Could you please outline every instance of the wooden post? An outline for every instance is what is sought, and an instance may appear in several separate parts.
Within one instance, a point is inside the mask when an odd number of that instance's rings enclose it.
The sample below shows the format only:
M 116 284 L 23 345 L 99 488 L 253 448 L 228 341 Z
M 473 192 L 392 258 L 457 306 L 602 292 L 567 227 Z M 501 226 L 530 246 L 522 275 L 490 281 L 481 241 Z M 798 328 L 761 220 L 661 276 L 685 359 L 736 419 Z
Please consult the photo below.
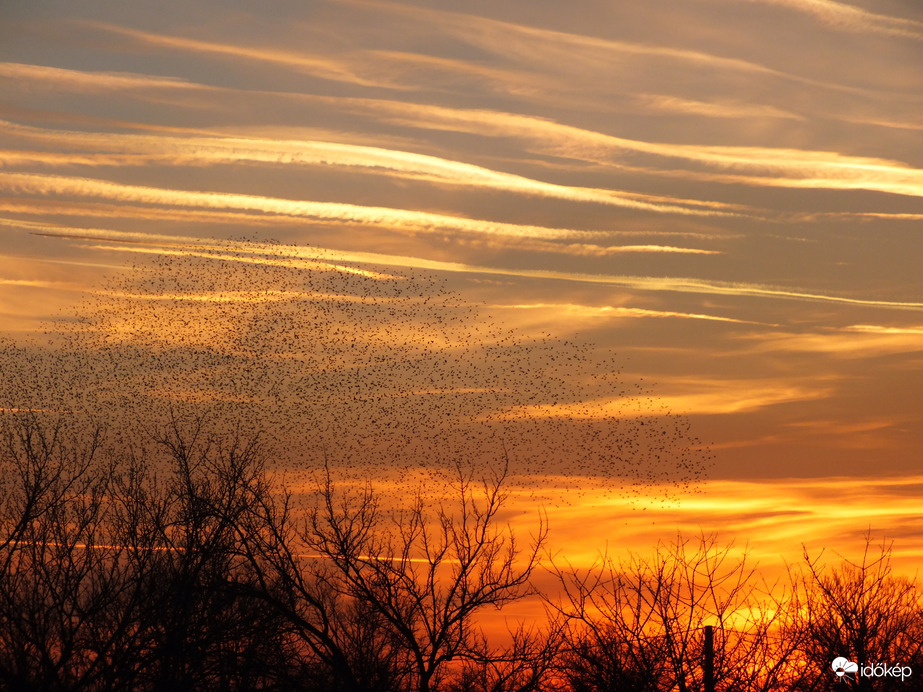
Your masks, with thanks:
M 705 625 L 704 656 L 703 666 L 704 680 L 704 692 L 715 692 L 714 671 L 714 651 L 713 626 Z

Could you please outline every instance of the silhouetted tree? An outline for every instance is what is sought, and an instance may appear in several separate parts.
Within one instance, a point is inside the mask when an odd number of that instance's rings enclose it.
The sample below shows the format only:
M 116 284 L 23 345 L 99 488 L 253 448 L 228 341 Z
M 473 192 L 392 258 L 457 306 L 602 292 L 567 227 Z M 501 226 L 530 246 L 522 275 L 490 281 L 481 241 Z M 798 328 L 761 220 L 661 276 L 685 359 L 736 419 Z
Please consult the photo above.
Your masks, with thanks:
M 715 637 L 714 674 L 718 690 L 781 690 L 788 681 L 779 679 L 793 655 L 793 646 L 784 644 L 777 635 L 785 630 L 786 611 L 778 600 L 772 601 L 769 589 L 759 591 L 745 552 L 739 559 L 734 557 L 731 546 L 718 546 L 714 537 L 702 536 L 698 542 L 680 538 L 674 545 L 659 544 L 652 559 L 634 554 L 619 563 L 605 556 L 589 570 L 554 568 L 562 588 L 560 600 L 552 603 L 569 620 L 568 643 L 562 666 L 573 690 L 582 691 L 622 690 L 643 692 L 659 690 L 697 691 L 703 689 L 702 664 L 705 625 L 713 625 Z
M 200 418 L 184 425 L 175 419 L 170 427 L 151 436 L 172 465 L 172 472 L 159 491 L 140 496 L 144 484 L 136 485 L 136 492 L 124 495 L 135 504 L 117 525 L 130 532 L 121 537 L 125 545 L 138 546 L 134 551 L 137 578 L 144 590 L 143 607 L 139 614 L 144 677 L 157 689 L 236 689 L 265 683 L 266 665 L 277 659 L 281 644 L 281 623 L 252 596 L 252 586 L 258 582 L 242 549 L 249 533 L 260 529 L 251 520 L 251 507 L 256 500 L 271 493 L 265 477 L 262 452 L 256 440 L 208 435 Z M 146 484 L 154 490 L 159 489 L 151 482 Z
M 0 512 L 0 682 L 5 689 L 90 690 L 158 689 L 247 689 L 265 684 L 269 663 L 278 661 L 279 624 L 251 597 L 243 597 L 238 585 L 253 580 L 238 550 L 251 495 L 265 491 L 256 447 L 205 440 L 200 425 L 187 438 L 177 424 L 159 440 L 173 464 L 167 481 L 161 486 L 146 470 L 150 458 L 145 454 L 133 457 L 128 449 L 117 459 L 100 460 L 100 433 L 79 435 L 64 419 L 44 420 L 32 411 L 3 418 L 4 447 L 0 459 Z
M 511 529 L 497 529 L 497 515 L 503 503 L 505 471 L 479 484 L 460 470 L 457 478 L 455 507 L 439 506 L 430 512 L 418 494 L 409 508 L 399 511 L 388 528 L 373 492 L 368 488 L 357 496 L 336 494 L 328 475 L 319 505 L 312 513 L 301 539 L 333 568 L 326 576 L 326 586 L 346 598 L 361 602 L 380 616 L 396 659 L 396 670 L 400 673 L 402 688 L 426 692 L 438 688 L 446 679 L 450 661 L 478 663 L 487 658 L 503 659 L 505 654 L 488 650 L 473 618 L 486 609 L 498 609 L 525 596 L 530 590 L 529 581 L 548 531 L 542 518 L 537 533 L 523 550 Z M 524 661 L 527 649 L 519 649 Z
M 891 676 L 873 677 L 850 674 L 854 689 L 871 690 L 923 690 L 923 599 L 915 581 L 893 574 L 891 564 L 892 544 L 883 542 L 876 550 L 868 533 L 861 559 L 857 563 L 843 558 L 839 566 L 832 568 L 804 551 L 804 568 L 800 574 L 800 603 L 801 651 L 807 672 L 797 689 L 812 690 L 836 689 L 831 663 L 836 657 L 844 657 L 858 665 L 883 664 L 889 666 L 909 666 L 913 673 L 905 680 Z

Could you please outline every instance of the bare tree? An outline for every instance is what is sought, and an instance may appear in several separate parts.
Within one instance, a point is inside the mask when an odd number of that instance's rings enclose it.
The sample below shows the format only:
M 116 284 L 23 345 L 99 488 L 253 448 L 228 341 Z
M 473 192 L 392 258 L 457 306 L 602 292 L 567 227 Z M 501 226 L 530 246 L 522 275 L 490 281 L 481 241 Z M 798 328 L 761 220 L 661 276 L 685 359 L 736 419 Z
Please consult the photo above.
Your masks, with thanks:
M 705 625 L 714 627 L 714 678 L 717 689 L 762 691 L 782 688 L 781 672 L 793 654 L 793 647 L 778 647 L 777 634 L 783 629 L 784 611 L 777 600 L 767 608 L 770 589 L 759 590 L 746 553 L 735 559 L 731 545 L 719 547 L 714 536 L 701 536 L 698 541 L 680 538 L 673 545 L 658 544 L 652 559 L 633 554 L 619 563 L 605 555 L 589 570 L 555 567 L 563 596 L 553 604 L 570 622 L 567 651 L 562 662 L 573 690 L 675 690 L 690 692 L 703 689 L 702 663 Z
M 483 639 L 474 617 L 522 598 L 530 591 L 529 581 L 548 531 L 543 518 L 529 546 L 522 549 L 512 529 L 497 529 L 497 516 L 505 499 L 502 488 L 506 470 L 478 484 L 471 475 L 458 471 L 455 507 L 439 506 L 431 514 L 419 493 L 409 508 L 400 511 L 388 525 L 370 487 L 357 495 L 337 494 L 328 474 L 318 507 L 312 512 L 301 538 L 332 570 L 325 573 L 325 586 L 346 599 L 364 604 L 382 619 L 403 688 L 426 692 L 437 688 L 448 676 L 451 662 L 481 662 L 485 655 Z
M 120 456 L 99 460 L 100 434 L 78 435 L 64 419 L 46 420 L 30 414 L 4 419 L 4 446 L 0 458 L 2 536 L 0 540 L 0 688 L 25 690 L 240 689 L 265 685 L 267 664 L 273 661 L 280 627 L 257 601 L 242 597 L 236 585 L 252 580 L 238 548 L 250 497 L 266 490 L 254 445 L 221 445 L 196 426 L 188 436 L 177 423 L 158 440 L 167 452 L 166 483 L 159 485 L 149 471 L 150 455 L 122 448 Z
M 173 419 L 167 429 L 155 432 L 151 438 L 165 455 L 170 473 L 162 487 L 142 475 L 132 491 L 123 494 L 130 504 L 122 503 L 121 542 L 132 549 L 137 581 L 144 593 L 143 606 L 138 617 L 144 678 L 156 688 L 176 690 L 238 687 L 244 678 L 249 686 L 265 682 L 260 666 L 273 660 L 280 648 L 279 624 L 248 591 L 257 580 L 240 548 L 254 527 L 250 519 L 253 502 L 270 493 L 263 468 L 263 453 L 256 439 L 210 433 L 201 418 L 184 421 Z
M 558 658 L 564 643 L 562 621 L 558 616 L 546 610 L 547 621 L 544 627 L 538 626 L 527 627 L 521 624 L 509 632 L 509 643 L 499 648 L 490 646 L 484 637 L 478 653 L 472 652 L 464 662 L 461 670 L 445 688 L 451 692 L 530 692 L 548 690 L 564 690 L 563 682 L 558 673 Z
M 80 689 L 93 685 L 104 667 L 105 655 L 113 647 L 114 635 L 106 625 L 108 605 L 119 593 L 121 578 L 115 547 L 109 546 L 102 528 L 105 506 L 104 498 L 111 479 L 111 468 L 96 462 L 101 437 L 97 429 L 79 435 L 61 416 L 44 420 L 39 412 L 13 410 L 2 417 L 3 448 L 0 452 L 0 681 L 7 689 Z
M 368 692 L 398 689 L 393 650 L 379 613 L 362 601 L 342 593 L 336 587 L 339 582 L 331 564 L 307 553 L 301 536 L 305 518 L 303 513 L 294 509 L 292 495 L 283 487 L 275 493 L 256 492 L 251 494 L 248 513 L 241 519 L 238 550 L 248 566 L 248 578 L 233 585 L 237 592 L 259 603 L 283 622 L 284 684 L 298 689 L 337 692 Z
M 804 568 L 800 574 L 801 653 L 808 673 L 798 689 L 816 690 L 831 689 L 835 678 L 831 666 L 833 659 L 843 657 L 862 666 L 881 664 L 891 668 L 895 666 L 908 667 L 912 672 L 908 679 L 887 675 L 876 677 L 859 674 L 849 675 L 857 689 L 878 690 L 923 690 L 923 601 L 915 580 L 893 574 L 891 563 L 892 543 L 883 542 L 876 549 L 868 533 L 861 559 L 856 562 L 845 559 L 834 569 L 821 562 L 822 554 L 814 558 L 804 551 Z

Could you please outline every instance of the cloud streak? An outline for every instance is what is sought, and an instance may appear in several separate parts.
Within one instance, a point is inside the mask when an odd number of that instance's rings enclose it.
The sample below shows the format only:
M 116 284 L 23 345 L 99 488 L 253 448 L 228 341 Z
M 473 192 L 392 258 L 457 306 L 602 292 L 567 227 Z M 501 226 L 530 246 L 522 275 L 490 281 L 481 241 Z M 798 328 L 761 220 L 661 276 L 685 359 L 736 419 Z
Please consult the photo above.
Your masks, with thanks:
M 435 233 L 458 232 L 479 235 L 512 238 L 553 240 L 596 239 L 605 235 L 605 231 L 597 231 L 514 224 L 465 218 L 404 209 L 362 206 L 351 204 L 281 199 L 261 196 L 211 192 L 189 191 L 120 184 L 96 179 L 46 175 L 10 173 L 0 176 L 0 188 L 19 194 L 97 198 L 142 204 L 175 206 L 184 209 L 226 210 L 230 209 L 326 222 L 356 224 L 420 233 Z M 712 250 L 649 244 L 605 247 L 605 253 L 716 254 Z M 593 245 L 587 252 L 598 252 L 601 246 Z M 552 250 L 552 245 L 544 245 L 543 250 Z M 564 246 L 561 252 L 568 253 L 569 246 Z
M 190 191 L 123 184 L 96 179 L 60 176 L 10 173 L 0 178 L 0 189 L 21 194 L 88 197 L 146 204 L 175 206 L 183 208 L 231 209 L 299 217 L 328 221 L 403 228 L 419 232 L 436 232 L 455 231 L 529 238 L 565 239 L 597 238 L 601 234 L 592 231 L 494 222 L 404 209 L 363 206 L 353 204 L 284 199 L 261 196 L 213 192 Z
M 530 116 L 490 111 L 468 111 L 438 107 L 411 107 L 391 103 L 382 107 L 383 117 L 415 126 L 483 134 L 513 136 L 527 140 L 530 145 L 550 154 L 611 166 L 630 165 L 623 155 L 631 153 L 653 156 L 659 165 L 631 161 L 632 169 L 648 171 L 652 174 L 755 186 L 850 190 L 863 189 L 913 196 L 923 196 L 923 171 L 900 162 L 880 158 L 855 156 L 829 151 L 743 146 L 672 144 L 622 138 Z M 706 170 L 686 169 L 662 169 L 663 162 L 671 160 L 701 166 Z
M 124 36 L 132 39 L 139 43 L 169 49 L 177 49 L 194 53 L 216 55 L 233 59 L 260 62 L 291 69 L 325 79 L 366 87 L 379 87 L 401 89 L 402 85 L 387 80 L 367 78 L 352 67 L 347 60 L 337 59 L 327 56 L 263 47 L 248 47 L 233 43 L 226 43 L 159 34 L 96 21 L 80 21 L 81 25 Z
M 237 137 L 163 136 L 126 135 L 42 130 L 0 121 L 0 128 L 16 136 L 49 146 L 88 150 L 94 153 L 63 153 L 59 151 L 0 151 L 0 163 L 11 165 L 31 164 L 108 166 L 131 165 L 193 165 L 240 164 L 244 162 L 285 165 L 332 166 L 361 169 L 366 172 L 383 173 L 440 184 L 472 187 L 586 203 L 593 203 L 667 213 L 694 215 L 722 215 L 734 213 L 735 205 L 710 205 L 728 210 L 695 208 L 703 205 L 693 201 L 687 206 L 627 192 L 553 184 L 458 161 L 393 149 L 313 140 L 287 140 Z
M 691 64 L 700 70 L 709 69 L 717 73 L 728 72 L 751 76 L 773 77 L 787 81 L 830 89 L 836 86 L 779 71 L 749 60 L 724 56 L 692 49 L 676 48 L 651 42 L 609 39 L 586 35 L 546 29 L 463 13 L 412 6 L 378 0 L 347 0 L 350 4 L 405 17 L 409 21 L 422 21 L 507 60 L 514 59 L 533 67 L 540 65 L 545 73 L 555 73 L 564 65 L 570 65 L 575 62 L 593 66 L 609 64 L 627 56 L 648 60 L 662 60 L 684 67 Z
M 190 82 L 179 78 L 110 71 L 93 72 L 38 65 L 3 62 L 0 65 L 0 78 L 20 82 L 31 88 L 38 86 L 88 93 L 98 93 L 108 91 L 130 90 L 142 92 L 149 89 L 202 89 L 202 85 Z
M 295 260 L 307 259 L 401 267 L 458 273 L 467 273 L 538 279 L 545 279 L 614 286 L 643 291 L 668 292 L 792 300 L 807 302 L 823 302 L 866 307 L 916 311 L 923 310 L 923 302 L 893 301 L 856 298 L 788 289 L 740 282 L 728 282 L 679 277 L 659 277 L 627 276 L 482 266 L 456 262 L 448 262 L 424 258 L 380 253 L 348 251 L 328 248 L 281 246 Z M 166 237 L 170 239 L 160 250 L 156 247 L 142 248 L 125 245 L 103 245 L 96 248 L 117 251 L 174 254 L 193 253 L 214 249 L 213 258 L 224 260 L 262 262 L 261 258 L 242 258 L 238 255 L 221 253 L 231 245 L 220 243 L 212 245 L 196 241 L 189 243 L 186 250 L 176 237 L 134 233 L 121 236 L 118 232 L 99 230 L 88 236 L 105 240 L 142 242 L 146 239 L 154 245 L 161 245 Z M 270 251 L 278 257 L 280 250 L 277 244 L 233 243 L 233 247 L 255 253 Z M 80 238 L 83 234 L 79 231 L 71 234 L 59 233 L 61 237 Z
M 663 393 L 654 398 L 622 398 L 611 400 L 584 401 L 576 403 L 563 402 L 551 404 L 539 404 L 513 407 L 501 414 L 501 418 L 507 420 L 554 418 L 577 420 L 602 419 L 611 417 L 620 418 L 634 418 L 652 416 L 693 415 L 724 415 L 751 412 L 770 406 L 826 398 L 831 395 L 832 390 L 828 388 L 793 386 L 756 380 L 752 381 L 730 381 L 710 382 L 705 388 L 701 382 L 698 388 L 712 390 L 686 394 Z
M 759 118 L 786 119 L 804 121 L 806 117 L 791 112 L 770 106 L 749 103 L 738 101 L 703 101 L 662 94 L 641 94 L 635 97 L 635 101 L 646 110 L 665 113 L 672 113 L 722 119 L 750 119 Z
M 874 13 L 849 4 L 832 0 L 748 0 L 752 2 L 756 2 L 788 8 L 814 17 L 827 26 L 837 29 L 858 33 L 868 33 L 913 39 L 923 42 L 923 23 L 913 20 Z
M 725 322 L 739 324 L 758 324 L 766 326 L 778 326 L 765 323 L 707 314 L 655 310 L 617 306 L 597 306 L 573 304 L 549 303 L 532 303 L 528 304 L 496 304 L 490 307 L 506 309 L 523 310 L 538 310 L 558 313 L 562 313 L 568 317 L 617 319 L 624 318 L 673 318 Z
M 753 353 L 813 353 L 844 358 L 860 359 L 887 354 L 912 353 L 923 350 L 923 327 L 918 326 L 896 327 L 889 327 L 877 325 L 853 325 L 842 328 L 832 328 L 817 332 L 738 335 L 736 338 L 745 341 L 753 341 L 749 351 Z

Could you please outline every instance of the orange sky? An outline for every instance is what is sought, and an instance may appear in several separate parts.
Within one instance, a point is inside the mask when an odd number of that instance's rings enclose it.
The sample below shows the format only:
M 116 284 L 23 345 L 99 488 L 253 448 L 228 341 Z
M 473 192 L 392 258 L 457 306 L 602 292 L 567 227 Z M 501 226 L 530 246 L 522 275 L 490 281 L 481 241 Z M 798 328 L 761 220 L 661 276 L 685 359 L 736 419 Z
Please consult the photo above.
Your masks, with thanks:
M 716 530 L 770 562 L 799 559 L 802 542 L 851 554 L 868 530 L 894 539 L 899 563 L 910 570 L 923 551 L 920 467 L 923 460 L 923 240 L 923 10 L 912 0 L 861 3 L 826 0 L 680 0 L 657 3 L 437 3 L 353 0 L 272 3 L 272 9 L 197 0 L 183 3 L 18 3 L 0 11 L 0 330 L 46 364 L 57 361 L 85 386 L 88 407 L 138 398 L 218 402 L 279 427 L 293 449 L 320 448 L 350 432 L 373 461 L 353 462 L 355 473 L 388 478 L 421 457 L 498 456 L 502 437 L 517 462 L 513 514 L 541 503 L 549 512 L 553 540 L 584 561 L 606 544 L 643 550 L 682 531 Z

